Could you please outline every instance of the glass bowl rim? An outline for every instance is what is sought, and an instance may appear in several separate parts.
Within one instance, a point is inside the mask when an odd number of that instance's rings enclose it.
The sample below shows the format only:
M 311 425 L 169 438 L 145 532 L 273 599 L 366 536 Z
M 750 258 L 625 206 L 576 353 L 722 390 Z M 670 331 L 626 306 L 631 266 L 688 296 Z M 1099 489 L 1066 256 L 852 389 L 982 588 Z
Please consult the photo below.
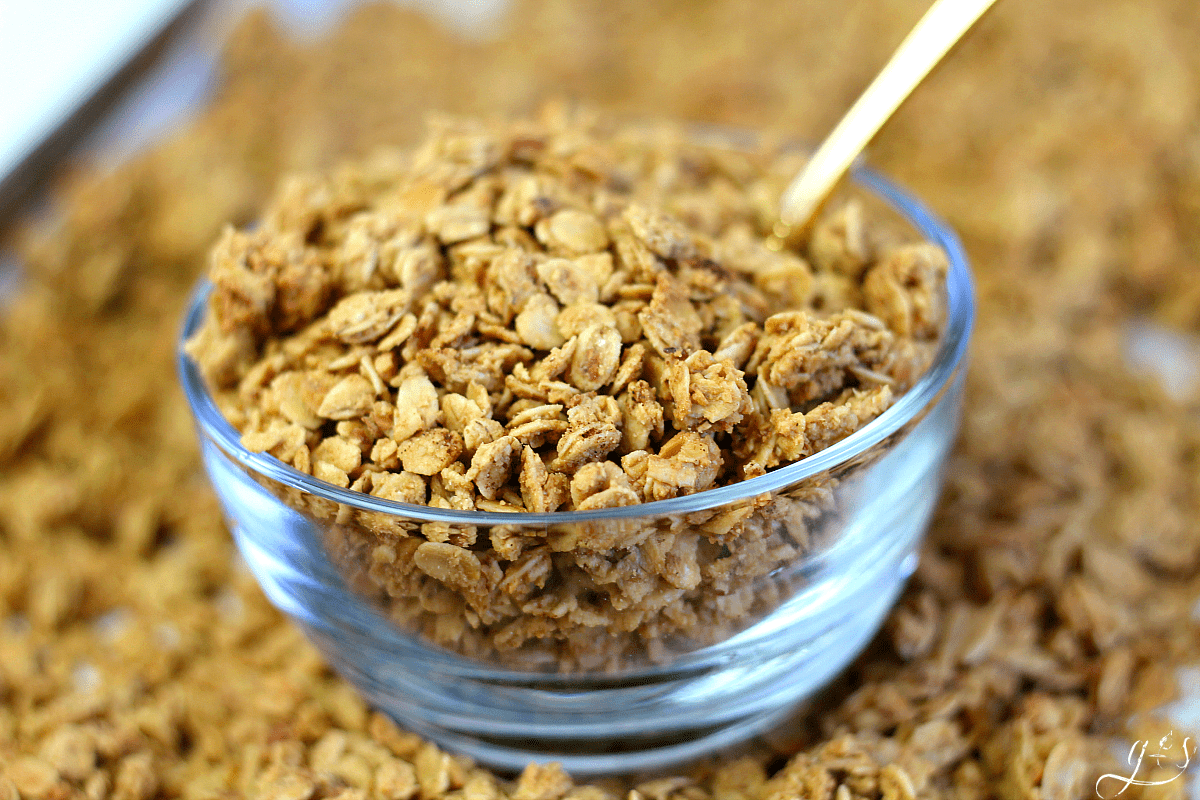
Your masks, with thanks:
M 732 503 L 775 492 L 853 460 L 896 433 L 938 397 L 952 379 L 966 354 L 975 314 L 974 286 L 966 254 L 956 234 L 917 198 L 877 172 L 860 164 L 851 171 L 852 182 L 876 195 L 926 238 L 945 252 L 949 265 L 946 282 L 947 324 L 932 363 L 916 383 L 880 416 L 844 439 L 819 452 L 755 478 L 678 497 L 616 508 L 560 512 L 499 512 L 453 510 L 387 500 L 324 482 L 265 453 L 251 452 L 241 445 L 239 432 L 222 416 L 197 367 L 182 346 L 201 325 L 211 284 L 202 277 L 189 299 L 177 350 L 177 370 L 192 414 L 203 434 L 243 467 L 293 489 L 360 510 L 412 520 L 463 525 L 507 525 L 534 526 L 660 517 L 716 510 Z

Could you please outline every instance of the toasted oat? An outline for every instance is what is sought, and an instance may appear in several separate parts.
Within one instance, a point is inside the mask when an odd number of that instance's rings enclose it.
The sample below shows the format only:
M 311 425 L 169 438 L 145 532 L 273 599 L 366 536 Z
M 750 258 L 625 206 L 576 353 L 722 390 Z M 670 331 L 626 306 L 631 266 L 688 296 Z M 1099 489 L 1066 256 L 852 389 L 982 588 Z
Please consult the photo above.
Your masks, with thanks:
M 462 452 L 464 447 L 462 437 L 452 431 L 444 429 L 437 429 L 417 434 L 405 440 L 398 449 L 398 456 L 405 470 L 420 475 L 435 475 L 454 462 Z
M 327 319 L 331 335 L 348 344 L 366 343 L 383 337 L 401 318 L 406 312 L 410 299 L 409 293 L 402 289 L 388 291 L 362 292 L 346 296 L 329 311 Z
M 550 350 L 563 343 L 564 337 L 557 325 L 560 307 L 552 297 L 545 293 L 537 293 L 525 301 L 523 310 L 516 317 L 515 330 L 525 344 L 540 350 Z
M 354 374 L 345 377 L 337 383 L 326 393 L 317 410 L 318 416 L 336 420 L 347 420 L 361 417 L 369 411 L 376 398 L 375 388 L 369 380 L 358 374 Z
M 564 209 L 545 219 L 538 222 L 535 226 L 536 237 L 552 252 L 565 252 L 572 255 L 583 255 L 600 252 L 608 246 L 608 237 L 602 222 L 590 213 L 574 209 Z

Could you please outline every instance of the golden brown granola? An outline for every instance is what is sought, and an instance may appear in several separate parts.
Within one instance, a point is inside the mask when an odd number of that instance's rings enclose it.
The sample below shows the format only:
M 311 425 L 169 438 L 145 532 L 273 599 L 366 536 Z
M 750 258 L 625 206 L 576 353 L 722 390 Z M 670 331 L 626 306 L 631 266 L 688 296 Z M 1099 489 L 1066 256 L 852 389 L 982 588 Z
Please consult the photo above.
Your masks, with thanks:
M 944 322 L 945 255 L 933 245 L 898 244 L 873 231 L 854 201 L 818 223 L 811 253 L 777 252 L 767 248 L 757 198 L 785 177 L 792 158 L 691 145 L 680 130 L 625 128 L 551 110 L 538 121 L 498 124 L 441 121 L 413 151 L 389 153 L 318 176 L 291 178 L 249 234 L 227 228 L 211 254 L 209 315 L 188 346 L 247 448 L 272 455 L 343 487 L 356 480 L 423 479 L 435 500 L 453 487 L 461 510 L 507 494 L 521 511 L 519 460 L 527 447 L 542 459 L 546 482 L 570 481 L 587 464 L 606 462 L 622 474 L 624 494 L 587 492 L 588 508 L 669 498 L 735 482 L 827 447 L 876 417 L 923 372 Z M 848 274 L 842 293 L 859 304 L 830 309 L 825 295 L 803 289 Z M 646 461 L 646 479 L 630 482 L 621 461 Z M 571 489 L 555 510 L 578 510 L 581 489 Z
M 906 243 L 853 200 L 817 222 L 811 250 L 778 252 L 767 247 L 768 222 L 755 199 L 785 180 L 795 154 L 693 145 L 682 128 L 621 125 L 551 106 L 536 120 L 499 123 L 439 120 L 419 146 L 285 182 L 250 234 L 227 229 L 212 252 L 206 320 L 186 345 L 248 449 L 269 454 L 333 486 L 460 511 L 590 511 L 669 499 L 745 480 L 828 447 L 875 419 L 927 369 L 945 322 L 946 255 L 932 244 Z M 338 526 L 325 540 L 344 572 L 397 618 L 446 646 L 492 659 L 519 648 L 552 652 L 564 668 L 611 668 L 720 640 L 759 619 L 794 589 L 782 569 L 814 552 L 803 543 L 837 538 L 820 517 L 837 509 L 832 488 L 848 474 L 812 478 L 780 495 L 756 497 L 682 520 L 668 517 L 532 527 L 408 522 L 368 511 L 361 515 L 288 491 L 292 504 Z M 803 290 L 840 275 L 847 304 L 833 309 L 823 294 Z M 780 509 L 822 490 L 825 498 L 806 519 Z M 756 585 L 771 573 L 779 587 Z M 530 556 L 547 566 L 529 573 Z
M 444 755 L 373 714 L 266 601 L 242 568 L 199 471 L 184 403 L 174 386 L 172 353 L 184 296 L 203 269 L 203 256 L 225 220 L 249 221 L 279 176 L 410 136 L 427 107 L 470 113 L 527 108 L 534 96 L 568 90 L 636 115 L 717 121 L 820 137 L 928 4 L 911 0 L 839 4 L 582 0 L 578 3 L 520 3 L 496 42 L 466 45 L 392 3 L 366 8 L 328 38 L 302 47 L 283 40 L 260 16 L 250 19 L 228 49 L 222 92 L 195 122 L 114 172 L 83 169 L 63 184 L 60 217 L 37 237 L 21 237 L 26 279 L 0 315 L 0 667 L 0 798 L 422 797 L 504 798 L 520 785 Z M 1200 596 L 1196 397 L 1180 401 L 1123 367 L 1122 329 L 1130 314 L 1149 313 L 1194 331 L 1200 318 L 1200 282 L 1193 271 L 1200 162 L 1194 113 L 1200 44 L 1192 0 L 1039 3 L 1003 2 L 888 127 L 873 158 L 949 217 L 973 255 L 982 299 L 961 441 L 948 474 L 949 489 L 912 585 L 884 635 L 807 718 L 791 722 L 748 754 L 690 768 L 684 780 L 573 786 L 535 768 L 525 782 L 530 795 L 567 797 L 744 800 L 805 796 L 876 799 L 912 784 L 919 798 L 1058 798 L 1094 796 L 1098 773 L 1130 771 L 1108 757 L 1109 736 L 1158 741 L 1172 726 L 1153 712 L 1176 695 L 1174 667 L 1198 660 L 1192 607 Z M 1183 778 L 1144 793 L 1183 797 Z M 837 298 L 840 278 L 817 289 Z

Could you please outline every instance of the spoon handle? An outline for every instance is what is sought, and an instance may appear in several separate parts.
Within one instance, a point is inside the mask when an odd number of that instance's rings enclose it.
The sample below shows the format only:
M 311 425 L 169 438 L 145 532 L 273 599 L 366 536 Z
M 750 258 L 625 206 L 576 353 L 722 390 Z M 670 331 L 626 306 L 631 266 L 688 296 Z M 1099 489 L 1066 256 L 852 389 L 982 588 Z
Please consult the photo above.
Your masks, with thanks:
M 936 0 L 895 52 L 891 59 L 821 145 L 785 191 L 781 203 L 781 221 L 784 228 L 776 234 L 783 240 L 792 230 L 804 229 L 856 158 L 909 94 L 964 34 L 996 0 Z

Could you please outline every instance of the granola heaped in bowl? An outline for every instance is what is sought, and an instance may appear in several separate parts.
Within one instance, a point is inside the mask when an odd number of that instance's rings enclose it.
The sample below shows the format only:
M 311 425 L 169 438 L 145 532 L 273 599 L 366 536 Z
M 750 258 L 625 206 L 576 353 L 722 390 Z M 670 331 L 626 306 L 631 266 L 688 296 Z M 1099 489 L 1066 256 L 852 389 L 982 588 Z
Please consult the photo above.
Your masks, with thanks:
M 484 126 L 444 123 L 412 153 L 394 153 L 344 168 L 330 176 L 293 178 L 251 232 L 227 231 L 212 253 L 210 315 L 188 347 L 244 444 L 329 483 L 391 499 L 462 510 L 571 511 L 660 500 L 745 480 L 823 449 L 875 418 L 928 367 L 945 317 L 945 254 L 931 243 L 901 241 L 870 226 L 853 200 L 825 218 L 805 253 L 771 250 L 767 237 L 779 188 L 799 163 L 797 155 L 717 151 L 687 142 L 682 131 L 609 130 L 577 122 Z
M 438 122 L 421 145 L 287 182 L 254 229 L 227 230 L 213 249 L 209 281 L 189 324 L 183 377 L 195 384 L 206 462 L 242 545 L 277 602 L 326 634 L 369 622 L 332 621 L 311 609 L 358 604 L 386 622 L 393 647 L 435 648 L 522 674 L 618 675 L 701 662 L 776 631 L 759 682 L 797 666 L 781 654 L 829 628 L 828 606 L 858 602 L 863 617 L 816 671 L 788 684 L 792 700 L 829 676 L 864 643 L 896 593 L 928 518 L 957 411 L 959 364 L 971 319 L 966 265 L 946 260 L 952 236 L 929 242 L 866 207 L 869 201 L 908 202 L 882 180 L 821 218 L 803 252 L 779 247 L 769 238 L 779 194 L 803 158 L 791 149 L 715 147 L 678 128 L 619 125 L 551 111 L 537 120 L 499 123 Z M 350 598 L 336 602 L 297 600 L 292 582 L 303 575 Z M 909 216 L 927 239 L 939 230 L 919 208 Z M 770 692 L 744 708 L 742 717 L 780 704 Z M 304 566 L 278 549 L 304 551 Z M 223 418 L 208 426 L 200 405 Z M 410 723 L 423 713 L 392 709 Z

